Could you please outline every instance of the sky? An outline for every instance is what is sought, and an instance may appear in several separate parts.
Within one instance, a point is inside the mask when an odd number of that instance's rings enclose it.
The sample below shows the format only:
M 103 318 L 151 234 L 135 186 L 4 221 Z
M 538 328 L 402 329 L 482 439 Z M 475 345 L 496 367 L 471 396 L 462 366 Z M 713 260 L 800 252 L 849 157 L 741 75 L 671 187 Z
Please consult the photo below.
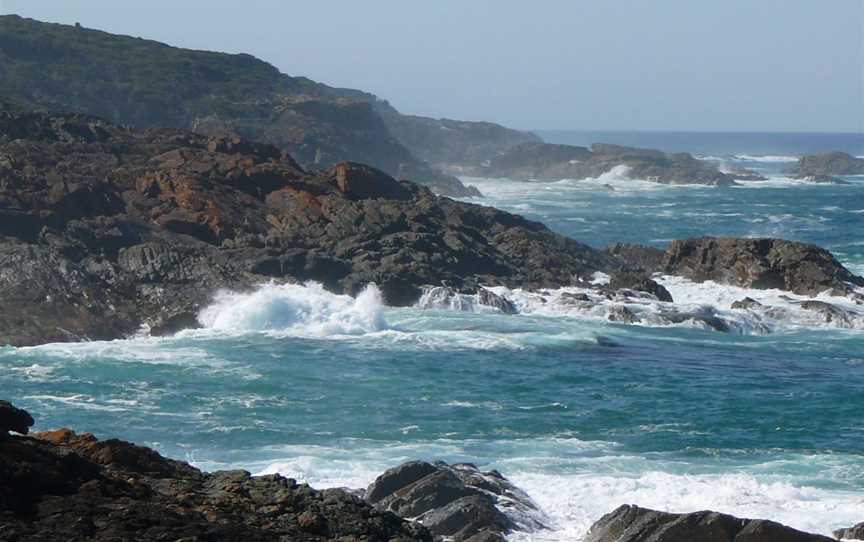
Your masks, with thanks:
M 443 0 L 425 1 L 387 0 L 245 1 L 153 0 L 134 2 L 111 0 L 0 0 L 0 13 L 15 13 L 45 21 L 81 24 L 86 27 L 152 39 L 183 47 L 254 54 L 292 75 L 303 75 L 334 86 L 360 88 L 386 98 L 403 113 L 471 120 L 489 120 L 524 129 L 683 130 L 712 131 L 864 131 L 864 0 L 533 0 Z

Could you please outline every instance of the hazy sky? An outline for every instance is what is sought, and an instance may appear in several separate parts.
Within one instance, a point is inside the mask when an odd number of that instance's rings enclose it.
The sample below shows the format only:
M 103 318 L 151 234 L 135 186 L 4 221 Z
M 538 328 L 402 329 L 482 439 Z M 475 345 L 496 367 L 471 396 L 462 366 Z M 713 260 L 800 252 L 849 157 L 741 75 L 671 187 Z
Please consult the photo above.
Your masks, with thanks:
M 254 54 L 292 75 L 303 75 L 332 85 L 359 88 L 376 93 L 406 113 L 500 122 L 523 129 L 653 129 L 803 131 L 864 131 L 864 0 L 534 0 L 443 0 L 243 1 L 0 0 L 0 11 L 149 38 L 184 47 Z

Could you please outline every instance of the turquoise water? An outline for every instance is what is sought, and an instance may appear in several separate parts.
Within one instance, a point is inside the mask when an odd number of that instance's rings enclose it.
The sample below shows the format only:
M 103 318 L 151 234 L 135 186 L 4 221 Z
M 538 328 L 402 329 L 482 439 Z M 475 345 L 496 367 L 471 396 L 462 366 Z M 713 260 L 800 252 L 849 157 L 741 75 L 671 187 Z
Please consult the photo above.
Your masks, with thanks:
M 843 329 L 815 322 L 796 312 L 768 325 L 753 315 L 728 310 L 728 302 L 743 293 L 733 289 L 668 281 L 677 301 L 710 304 L 742 323 L 738 333 L 725 334 L 690 326 L 624 326 L 553 303 L 533 306 L 529 293 L 509 292 L 524 313 L 515 316 L 458 310 L 384 308 L 373 288 L 354 300 L 310 286 L 268 287 L 253 295 L 222 295 L 202 317 L 208 328 L 167 338 L 0 349 L 1 395 L 33 411 L 40 429 L 62 425 L 132 440 L 209 469 L 241 467 L 257 472 L 279 472 L 320 486 L 364 486 L 384 469 L 408 458 L 466 460 L 499 469 L 528 491 L 549 516 L 556 530 L 513 539 L 532 540 L 578 540 L 594 519 L 625 502 L 676 511 L 710 508 L 740 515 L 766 517 L 820 533 L 864 519 L 864 324 Z M 617 241 L 662 244 L 665 240 L 697 234 L 770 235 L 816 242 L 830 248 L 850 266 L 864 272 L 864 180 L 851 178 L 852 186 L 815 186 L 782 179 L 780 161 L 747 163 L 776 177 L 764 185 L 727 189 L 655 186 L 608 176 L 598 181 L 546 183 L 470 179 L 487 195 L 480 201 L 542 220 L 556 230 L 598 246 Z

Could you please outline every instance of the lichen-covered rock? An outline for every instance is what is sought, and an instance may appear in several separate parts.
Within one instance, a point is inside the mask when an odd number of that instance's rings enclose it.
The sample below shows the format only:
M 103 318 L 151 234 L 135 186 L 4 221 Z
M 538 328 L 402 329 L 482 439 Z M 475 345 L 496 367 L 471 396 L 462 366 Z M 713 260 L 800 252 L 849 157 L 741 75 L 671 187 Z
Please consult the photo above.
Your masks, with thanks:
M 0 538 L 9 542 L 86 540 L 95 541 L 136 540 L 146 542 L 186 540 L 248 542 L 356 540 L 418 542 L 433 542 L 430 533 L 421 526 L 376 509 L 358 497 L 341 490 L 317 490 L 277 475 L 254 477 L 244 471 L 206 473 L 178 461 L 166 459 L 149 449 L 114 439 L 101 442 L 89 434 L 78 434 L 66 429 L 36 434 L 34 438 L 12 437 L 0 440 Z

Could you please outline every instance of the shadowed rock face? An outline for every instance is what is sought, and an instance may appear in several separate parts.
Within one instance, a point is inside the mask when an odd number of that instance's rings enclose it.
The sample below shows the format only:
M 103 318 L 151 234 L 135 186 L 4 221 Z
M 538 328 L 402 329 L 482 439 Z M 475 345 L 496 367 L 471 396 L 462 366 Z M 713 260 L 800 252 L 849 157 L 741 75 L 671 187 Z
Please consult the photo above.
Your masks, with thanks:
M 618 167 L 623 167 L 621 174 L 629 178 L 645 180 L 665 184 L 702 184 L 714 186 L 734 185 L 734 179 L 718 170 L 714 165 L 694 158 L 688 153 L 668 154 L 657 150 L 633 148 L 607 144 L 595 144 L 589 149 L 584 147 L 538 143 L 527 143 L 512 148 L 491 160 L 487 166 L 473 169 L 469 173 L 481 176 L 547 180 L 573 179 L 578 180 L 598 177 Z
M 637 507 L 625 504 L 593 524 L 584 542 L 787 542 L 828 542 L 834 539 L 823 536 L 801 532 L 774 522 L 763 520 L 740 519 L 728 515 L 707 511 L 688 514 L 671 514 Z
M 376 479 L 366 491 L 366 499 L 378 509 L 392 511 L 401 517 L 414 519 L 428 528 L 436 536 L 447 537 L 456 542 L 503 541 L 505 534 L 514 531 L 534 531 L 548 528 L 543 514 L 528 496 L 496 471 L 482 472 L 471 464 L 428 463 L 420 461 L 410 461 L 387 471 Z
M 425 187 L 397 180 L 374 168 L 346 162 L 319 173 L 308 173 L 279 148 L 234 137 L 207 137 L 175 129 L 132 131 L 86 116 L 52 116 L 0 108 L 0 294 L 5 304 L 0 316 L 0 344 L 24 345 L 52 341 L 117 338 L 134 332 L 146 324 L 152 331 L 166 334 L 194 323 L 197 313 L 219 289 L 245 290 L 268 280 L 289 281 L 317 280 L 335 292 L 354 293 L 370 282 L 379 284 L 389 304 L 406 305 L 418 299 L 422 285 L 445 283 L 458 288 L 476 288 L 482 284 L 532 288 L 564 286 L 595 271 L 618 266 L 612 257 L 551 232 L 542 225 L 502 211 L 438 197 Z
M 678 275 L 700 282 L 708 280 L 745 287 L 764 289 L 774 288 L 791 291 L 798 294 L 813 296 L 830 289 L 844 295 L 850 290 L 850 284 L 864 287 L 864 278 L 854 275 L 842 266 L 828 251 L 814 245 L 774 239 L 706 238 L 672 241 L 667 250 L 665 266 L 666 273 Z
M 16 408 L 9 402 L 0 400 L 0 439 L 4 438 L 10 430 L 11 431 L 24 435 L 29 432 L 29 428 L 34 424 L 34 420 L 26 411 Z
M 254 477 L 244 471 L 204 473 L 180 461 L 167 460 L 152 450 L 114 439 L 101 442 L 89 434 L 78 435 L 67 428 L 27 437 L 11 437 L 0 440 L 0 539 L 12 541 L 56 541 L 83 540 L 102 541 L 131 540 L 150 541 L 179 540 L 252 542 L 350 540 L 432 542 L 432 536 L 421 526 L 404 521 L 389 512 L 378 511 L 359 498 L 339 489 L 318 491 L 277 475 Z

